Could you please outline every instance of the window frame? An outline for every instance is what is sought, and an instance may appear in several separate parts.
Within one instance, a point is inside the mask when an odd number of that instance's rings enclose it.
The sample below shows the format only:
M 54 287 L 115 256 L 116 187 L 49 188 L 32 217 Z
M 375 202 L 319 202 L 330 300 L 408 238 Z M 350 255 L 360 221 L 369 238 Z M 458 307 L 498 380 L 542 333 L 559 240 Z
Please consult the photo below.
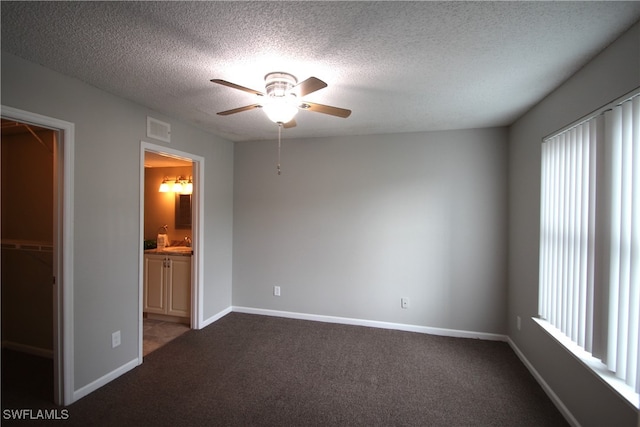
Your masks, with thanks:
M 591 343 L 582 342 L 582 346 L 577 343 L 578 339 L 574 340 L 542 316 L 543 307 L 543 299 L 549 296 L 545 293 L 550 290 L 543 287 L 543 263 L 545 262 L 543 250 L 548 241 L 544 239 L 543 234 L 547 231 L 543 224 L 545 217 L 545 169 L 550 166 L 545 163 L 545 159 L 541 154 L 541 176 L 540 183 L 541 187 L 540 226 L 540 255 L 539 259 L 540 275 L 538 285 L 538 316 L 532 318 L 545 332 L 563 347 L 577 360 L 636 409 L 640 409 L 640 393 L 609 369 L 606 364 L 592 354 L 602 350 L 596 346 L 596 351 L 591 347 Z M 542 139 L 542 144 L 589 122 L 596 120 L 594 127 L 598 133 L 594 154 L 597 159 L 597 165 L 589 174 L 595 174 L 595 170 L 600 171 L 604 165 L 602 150 L 604 139 L 604 122 L 602 118 L 605 113 L 640 95 L 639 87 Z M 604 201 L 598 201 L 594 212 L 598 222 L 595 231 L 595 240 L 602 240 L 607 243 L 607 238 L 601 234 L 602 227 L 608 227 L 610 220 L 605 213 L 608 208 L 603 209 Z M 599 305 L 608 301 L 608 293 L 603 292 L 601 286 L 596 283 L 592 289 L 594 291 L 593 310 L 599 310 Z M 605 194 L 603 178 L 599 176 L 595 182 L 595 198 Z M 603 244 L 607 247 L 606 254 L 597 256 L 595 262 L 598 270 L 601 265 L 600 257 L 609 255 L 608 243 Z M 608 320 L 593 325 L 594 328 L 606 328 Z M 600 331 L 596 330 L 592 335 L 598 340 Z M 598 283 L 601 279 L 595 274 L 593 279 Z M 562 328 L 567 329 L 563 323 Z M 601 274 L 599 270 L 596 274 Z

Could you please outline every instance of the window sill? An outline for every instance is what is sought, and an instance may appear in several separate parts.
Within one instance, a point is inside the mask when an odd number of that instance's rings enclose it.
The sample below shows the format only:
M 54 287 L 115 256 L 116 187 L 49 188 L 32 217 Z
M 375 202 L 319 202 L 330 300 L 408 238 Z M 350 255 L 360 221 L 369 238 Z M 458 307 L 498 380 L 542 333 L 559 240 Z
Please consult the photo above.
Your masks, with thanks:
M 607 369 L 605 365 L 599 360 L 595 358 L 568 338 L 553 326 L 544 320 L 534 317 L 532 319 L 549 335 L 553 338 L 566 349 L 579 361 L 597 376 L 615 392 L 636 409 L 640 409 L 640 395 L 634 392 L 633 389 Z

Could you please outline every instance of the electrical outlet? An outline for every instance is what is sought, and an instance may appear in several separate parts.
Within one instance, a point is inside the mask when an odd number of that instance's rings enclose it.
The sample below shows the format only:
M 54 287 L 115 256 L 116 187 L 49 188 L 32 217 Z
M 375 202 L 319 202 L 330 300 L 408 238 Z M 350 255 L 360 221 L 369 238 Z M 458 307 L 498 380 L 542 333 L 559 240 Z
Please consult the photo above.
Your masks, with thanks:
M 406 309 L 410 308 L 409 307 L 409 298 L 407 297 L 402 297 L 401 300 L 401 308 Z
M 118 347 L 121 343 L 121 332 L 119 331 L 115 331 L 117 332 L 112 333 L 112 348 Z
M 521 330 L 521 317 L 519 316 L 517 316 L 517 329 L 520 330 Z
M 273 291 L 273 295 L 279 297 L 281 294 L 280 286 L 274 286 Z

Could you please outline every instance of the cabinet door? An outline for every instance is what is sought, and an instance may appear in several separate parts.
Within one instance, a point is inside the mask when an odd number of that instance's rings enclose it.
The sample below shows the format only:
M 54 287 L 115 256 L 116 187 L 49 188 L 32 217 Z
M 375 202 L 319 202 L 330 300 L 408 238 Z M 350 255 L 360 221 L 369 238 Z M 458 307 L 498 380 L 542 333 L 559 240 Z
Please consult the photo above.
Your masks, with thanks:
M 165 289 L 166 285 L 165 266 L 165 257 L 161 255 L 145 255 L 144 260 L 144 311 L 149 313 L 166 314 L 166 300 Z
M 175 316 L 186 317 L 190 317 L 191 299 L 191 257 L 187 256 L 169 256 L 170 261 L 168 270 L 167 291 L 167 314 Z

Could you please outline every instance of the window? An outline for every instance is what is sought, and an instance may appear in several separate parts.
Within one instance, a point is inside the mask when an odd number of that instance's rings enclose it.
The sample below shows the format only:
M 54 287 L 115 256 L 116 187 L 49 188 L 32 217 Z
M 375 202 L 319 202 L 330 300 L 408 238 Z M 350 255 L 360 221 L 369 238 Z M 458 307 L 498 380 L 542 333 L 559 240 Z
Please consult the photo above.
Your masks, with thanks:
M 634 396 L 637 407 L 640 388 L 639 339 L 640 319 L 640 92 L 635 94 L 582 122 L 543 141 L 542 150 L 539 315 L 545 328 L 551 327 L 599 361 L 605 370 L 625 384 Z

